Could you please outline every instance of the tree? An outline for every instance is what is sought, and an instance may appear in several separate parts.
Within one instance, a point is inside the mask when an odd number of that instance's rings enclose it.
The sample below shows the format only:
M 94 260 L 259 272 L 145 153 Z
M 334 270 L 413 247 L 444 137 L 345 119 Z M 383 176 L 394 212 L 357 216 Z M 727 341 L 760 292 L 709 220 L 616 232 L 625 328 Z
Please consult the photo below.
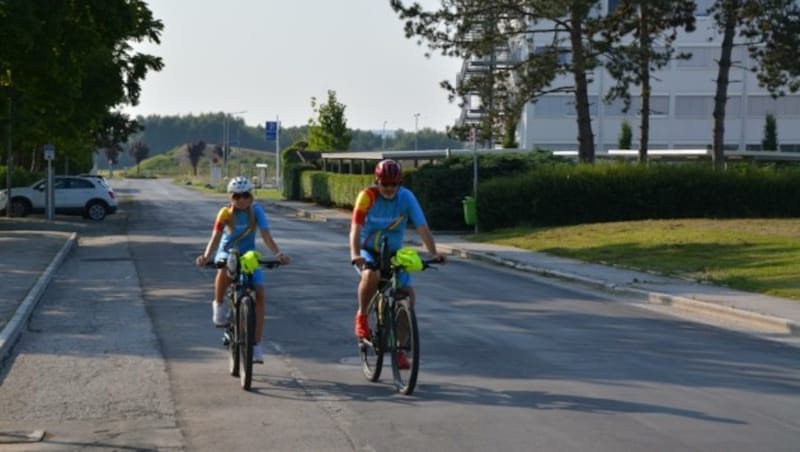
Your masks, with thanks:
M 764 137 L 762 141 L 762 150 L 769 151 L 778 151 L 777 125 L 775 115 L 768 114 L 765 119 L 764 133 Z
M 606 55 L 605 67 L 616 81 L 616 85 L 610 89 L 605 98 L 607 103 L 621 97 L 625 103 L 624 112 L 630 107 L 630 85 L 637 85 L 640 89 L 639 115 L 640 119 L 639 162 L 643 164 L 647 163 L 647 149 L 649 138 L 650 101 L 651 87 L 651 73 L 666 66 L 674 57 L 686 59 L 691 55 L 685 54 L 676 55 L 673 45 L 680 27 L 689 32 L 694 31 L 695 18 L 694 11 L 696 6 L 694 0 L 622 0 L 614 11 L 610 12 L 603 20 L 603 32 L 604 40 L 601 45 Z
M 523 57 L 510 61 L 505 65 L 495 65 L 486 74 L 475 77 L 461 86 L 454 87 L 443 81 L 442 86 L 451 91 L 451 99 L 469 92 L 480 92 L 489 112 L 482 125 L 482 131 L 499 129 L 507 130 L 516 123 L 525 104 L 544 94 L 559 92 L 568 92 L 574 95 L 578 137 L 579 159 L 583 162 L 593 162 L 595 153 L 588 92 L 589 73 L 598 65 L 598 50 L 592 44 L 599 31 L 601 2 L 594 0 L 443 0 L 439 9 L 426 12 L 417 2 L 407 6 L 403 0 L 391 0 L 391 6 L 405 22 L 406 37 L 419 37 L 419 44 L 426 43 L 430 52 L 440 51 L 442 55 L 468 60 L 474 57 L 491 60 L 494 53 L 510 43 L 524 47 L 536 43 L 537 47 Z M 572 83 L 552 85 L 558 76 L 572 76 Z
M 347 127 L 346 120 L 344 115 L 346 107 L 337 100 L 335 91 L 329 89 L 327 103 L 323 104 L 318 104 L 316 97 L 311 98 L 312 110 L 317 117 L 309 119 L 309 131 L 308 136 L 309 150 L 344 151 L 349 149 L 351 138 L 351 134 Z
M 800 26 L 800 7 L 796 2 L 784 0 L 715 0 L 709 11 L 722 35 L 721 53 L 718 62 L 718 72 L 713 114 L 714 122 L 713 131 L 712 158 L 715 169 L 724 169 L 724 134 L 725 108 L 731 68 L 733 64 L 732 56 L 734 45 L 746 45 L 749 55 L 755 63 L 750 70 L 756 74 L 760 85 L 776 97 L 784 94 L 784 87 L 795 93 L 800 87 Z M 744 39 L 743 43 L 734 43 L 737 32 Z
M 619 149 L 630 149 L 632 144 L 632 129 L 630 124 L 627 120 L 623 120 L 621 124 L 620 130 L 620 134 L 618 140 L 618 145 Z
M 134 158 L 137 166 L 137 176 L 139 176 L 139 170 L 140 162 L 147 158 L 150 150 L 148 146 L 141 140 L 136 140 L 131 146 L 129 150 L 130 155 Z
M 56 144 L 57 158 L 65 157 L 73 161 L 90 162 L 96 147 L 94 142 L 110 111 L 124 104 L 137 104 L 141 88 L 140 83 L 149 71 L 163 68 L 162 58 L 133 51 L 130 42 L 146 40 L 157 43 L 164 24 L 154 19 L 144 0 L 97 2 L 51 2 L 44 0 L 8 0 L 0 2 L 0 86 L 7 88 L 0 91 L 0 105 L 11 103 L 14 124 L 15 162 L 35 164 L 36 157 L 26 151 L 48 143 Z M 11 120 L 7 115 L 0 120 Z
M 198 164 L 200 160 L 203 155 L 206 145 L 205 141 L 199 140 L 186 144 L 186 155 L 189 160 L 191 165 L 193 169 L 193 173 L 195 177 L 197 176 Z

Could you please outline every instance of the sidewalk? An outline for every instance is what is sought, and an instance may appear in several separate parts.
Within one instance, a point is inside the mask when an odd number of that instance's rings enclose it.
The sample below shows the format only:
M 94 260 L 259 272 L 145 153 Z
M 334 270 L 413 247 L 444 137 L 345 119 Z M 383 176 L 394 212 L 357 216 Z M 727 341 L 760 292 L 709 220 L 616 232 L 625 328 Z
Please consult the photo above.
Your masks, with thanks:
M 577 283 L 652 305 L 679 309 L 686 313 L 723 317 L 769 329 L 772 335 L 779 338 L 800 338 L 800 301 L 796 301 L 738 291 L 711 285 L 567 259 L 505 246 L 470 242 L 457 235 L 436 233 L 437 245 L 442 252 L 464 258 L 478 260 L 572 283 Z M 17 339 L 55 271 L 75 245 L 85 223 L 69 220 L 47 221 L 38 216 L 23 218 L 0 218 L 0 343 L 0 361 L 1 363 Z M 351 212 L 339 209 L 329 209 L 303 202 L 266 200 L 264 205 L 287 214 L 322 222 L 345 231 L 349 226 Z M 409 234 L 413 244 L 417 239 L 415 234 Z

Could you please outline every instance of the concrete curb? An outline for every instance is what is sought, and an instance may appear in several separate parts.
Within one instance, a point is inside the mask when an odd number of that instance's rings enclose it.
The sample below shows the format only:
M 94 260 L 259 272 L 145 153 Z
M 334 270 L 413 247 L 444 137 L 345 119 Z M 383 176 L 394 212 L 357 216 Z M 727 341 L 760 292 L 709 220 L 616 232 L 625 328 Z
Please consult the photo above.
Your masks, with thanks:
M 29 317 L 40 300 L 54 274 L 74 246 L 77 241 L 77 233 L 73 232 L 62 247 L 21 303 L 16 310 L 13 316 L 0 333 L 0 363 L 2 363 L 15 344 L 19 337 L 22 329 L 27 323 Z
M 635 296 L 645 303 L 673 307 L 689 311 L 697 311 L 709 314 L 732 318 L 766 326 L 778 330 L 782 333 L 800 337 L 800 324 L 794 321 L 774 316 L 743 309 L 681 296 L 667 294 L 635 288 L 617 288 L 616 290 Z
M 617 285 L 602 280 L 555 270 L 530 265 L 484 253 L 455 248 L 445 245 L 439 245 L 439 249 L 453 255 L 465 258 L 483 261 L 547 277 L 553 277 L 564 280 L 572 281 L 631 296 L 644 303 L 673 307 L 685 310 L 726 317 L 758 324 L 779 330 L 781 333 L 800 337 L 800 324 L 794 321 L 752 311 L 700 300 L 642 289 Z M 415 245 L 420 246 L 419 242 L 409 241 Z

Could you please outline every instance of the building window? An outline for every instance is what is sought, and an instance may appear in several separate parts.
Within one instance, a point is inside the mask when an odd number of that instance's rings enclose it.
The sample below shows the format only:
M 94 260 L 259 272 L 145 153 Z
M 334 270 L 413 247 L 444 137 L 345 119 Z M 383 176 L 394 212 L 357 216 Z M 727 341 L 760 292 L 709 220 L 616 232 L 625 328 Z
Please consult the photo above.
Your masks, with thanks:
M 711 67 L 714 62 L 714 52 L 718 51 L 718 48 L 706 47 L 678 47 L 678 53 L 691 54 L 690 59 L 681 59 L 676 62 L 678 68 L 706 68 Z
M 711 115 L 713 111 L 713 96 L 675 96 L 675 117 L 678 118 L 701 117 L 706 117 Z
M 800 96 L 796 95 L 786 96 L 775 99 L 768 95 L 763 95 L 759 96 L 748 96 L 747 116 L 752 117 L 763 117 L 768 114 L 772 114 L 779 117 L 786 116 L 800 116 Z
M 631 102 L 627 113 L 623 113 L 624 101 L 620 99 L 615 99 L 610 105 L 606 103 L 605 110 L 605 114 L 608 116 L 627 116 L 638 115 L 640 108 L 640 96 L 631 96 Z M 669 115 L 669 96 L 651 96 L 650 101 L 651 116 L 664 116 Z
M 740 118 L 742 114 L 741 112 L 742 96 L 736 96 L 734 97 L 728 97 L 725 108 L 725 114 L 726 118 Z
M 576 110 L 573 96 L 561 95 L 548 95 L 539 97 L 535 104 L 535 116 L 540 117 L 551 117 L 576 116 Z M 590 115 L 597 116 L 597 96 L 589 96 L 590 110 Z

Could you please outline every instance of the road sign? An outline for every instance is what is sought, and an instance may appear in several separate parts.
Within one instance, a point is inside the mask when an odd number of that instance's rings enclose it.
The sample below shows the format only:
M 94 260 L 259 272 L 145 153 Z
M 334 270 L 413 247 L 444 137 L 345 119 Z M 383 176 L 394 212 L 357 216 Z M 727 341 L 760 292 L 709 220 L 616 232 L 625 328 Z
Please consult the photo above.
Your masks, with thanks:
M 45 144 L 43 147 L 44 155 L 44 159 L 48 161 L 53 160 L 54 160 L 55 156 L 55 146 L 51 144 Z
M 277 138 L 278 126 L 278 121 L 266 121 L 265 126 L 265 136 L 266 140 L 274 140 Z

